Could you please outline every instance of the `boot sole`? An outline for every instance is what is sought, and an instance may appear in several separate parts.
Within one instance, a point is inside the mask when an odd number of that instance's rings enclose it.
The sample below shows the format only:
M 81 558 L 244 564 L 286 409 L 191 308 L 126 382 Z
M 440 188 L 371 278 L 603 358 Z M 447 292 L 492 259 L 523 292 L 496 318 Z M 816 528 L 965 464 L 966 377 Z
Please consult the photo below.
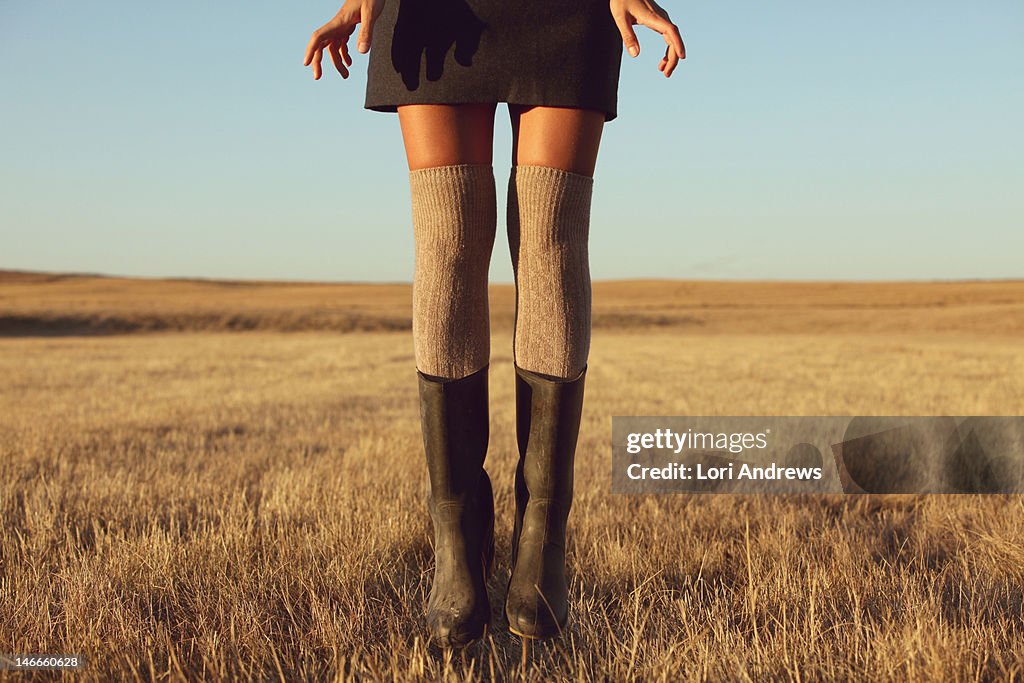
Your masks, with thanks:
M 530 640 L 539 640 L 543 639 L 542 637 L 523 633 L 517 630 L 510 625 L 509 628 L 510 633 L 520 638 Z
M 510 624 L 509 627 L 509 632 L 523 639 L 530 640 L 548 640 L 559 637 L 564 630 L 564 624 L 560 631 L 550 634 L 530 634 L 524 633 L 516 629 Z

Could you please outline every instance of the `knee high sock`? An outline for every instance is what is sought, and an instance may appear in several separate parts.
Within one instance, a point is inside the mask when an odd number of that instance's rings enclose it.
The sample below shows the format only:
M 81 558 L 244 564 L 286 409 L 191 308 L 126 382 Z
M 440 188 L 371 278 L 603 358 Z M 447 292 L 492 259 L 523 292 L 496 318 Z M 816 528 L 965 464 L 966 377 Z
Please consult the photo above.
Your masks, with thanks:
M 495 180 L 491 166 L 466 164 L 421 169 L 410 172 L 413 224 L 415 243 L 415 268 L 413 290 L 413 336 L 417 370 L 425 374 L 450 379 L 466 377 L 489 363 L 490 344 L 487 279 L 496 228 Z
M 549 167 L 522 165 L 513 167 L 509 183 L 508 204 L 508 236 L 516 283 L 516 316 L 514 338 L 514 359 L 519 368 L 558 378 L 576 379 L 585 368 L 589 351 L 591 328 L 591 288 L 588 249 L 590 211 L 593 181 L 590 177 Z

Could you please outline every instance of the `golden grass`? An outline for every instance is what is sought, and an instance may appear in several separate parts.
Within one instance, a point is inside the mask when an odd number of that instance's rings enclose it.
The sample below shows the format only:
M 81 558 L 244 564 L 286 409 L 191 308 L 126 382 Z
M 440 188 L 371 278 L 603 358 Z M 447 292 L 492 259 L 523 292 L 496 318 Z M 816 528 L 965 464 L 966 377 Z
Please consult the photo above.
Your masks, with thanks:
M 705 325 L 661 324 L 638 330 L 600 327 L 595 331 L 571 525 L 572 622 L 563 640 L 524 650 L 506 631 L 500 604 L 507 578 L 514 461 L 511 342 L 506 328 L 495 333 L 491 379 L 492 437 L 487 466 L 496 484 L 499 544 L 498 570 L 491 583 L 492 637 L 462 653 L 438 653 L 424 644 L 422 617 L 430 576 L 430 534 L 409 333 L 249 332 L 4 338 L 0 347 L 0 652 L 85 652 L 89 662 L 81 680 L 142 679 L 422 680 L 487 678 L 537 680 L 1020 680 L 1024 674 L 1024 507 L 1020 496 L 615 496 L 609 493 L 612 414 L 1020 414 L 1024 401 L 1024 342 L 1002 312 L 1020 310 L 1021 283 L 944 284 L 883 287 L 827 284 L 617 283 L 599 286 L 597 308 L 608 311 L 660 286 L 666 294 L 647 305 L 702 315 Z M 198 284 L 118 280 L 105 295 L 95 279 L 92 294 L 71 292 L 82 283 L 3 283 L 0 314 L 67 316 L 88 312 L 165 316 L 203 310 L 238 314 L 322 310 L 403 318 L 408 288 Z M 744 328 L 744 317 L 762 306 L 791 313 L 773 327 Z M 857 330 L 813 325 L 837 311 L 863 310 Z M 867 324 L 878 310 L 888 317 L 877 328 Z

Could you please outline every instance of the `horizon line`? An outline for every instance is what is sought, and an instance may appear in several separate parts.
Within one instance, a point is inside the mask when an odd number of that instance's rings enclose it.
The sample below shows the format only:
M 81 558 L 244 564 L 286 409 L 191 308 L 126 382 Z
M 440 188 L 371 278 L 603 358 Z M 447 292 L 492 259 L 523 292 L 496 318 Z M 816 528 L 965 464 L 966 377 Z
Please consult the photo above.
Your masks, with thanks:
M 321 279 L 307 280 L 299 278 L 240 278 L 204 276 L 131 275 L 90 271 L 60 271 L 8 268 L 0 268 L 0 280 L 6 275 L 20 275 L 77 278 L 96 278 L 159 281 L 225 283 L 333 285 L 383 286 L 412 286 L 412 280 L 325 280 Z M 815 278 L 725 277 L 637 277 L 592 278 L 592 283 L 629 283 L 732 282 L 755 283 L 762 282 L 781 283 L 796 282 L 804 284 L 837 284 L 958 283 L 998 282 L 1003 283 L 1024 282 L 1024 277 L 975 277 L 971 278 L 957 277 L 943 278 L 939 277 L 894 279 L 890 278 L 850 278 L 828 279 Z M 513 286 L 514 282 L 488 282 L 489 285 Z

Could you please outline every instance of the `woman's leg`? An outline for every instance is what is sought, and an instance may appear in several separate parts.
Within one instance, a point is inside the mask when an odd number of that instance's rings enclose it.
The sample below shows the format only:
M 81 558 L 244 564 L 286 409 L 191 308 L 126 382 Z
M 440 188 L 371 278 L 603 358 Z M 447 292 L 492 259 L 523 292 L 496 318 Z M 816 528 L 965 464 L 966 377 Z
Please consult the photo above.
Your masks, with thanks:
M 466 644 L 482 635 L 491 616 L 485 581 L 493 562 L 493 497 L 490 482 L 483 468 L 488 442 L 488 368 L 490 344 L 487 293 L 487 276 L 496 227 L 495 185 L 491 163 L 494 105 L 431 105 L 398 107 L 409 164 L 416 255 L 413 294 L 413 333 L 420 401 L 421 424 L 430 486 L 429 509 L 433 525 L 435 565 L 426 618 L 431 635 L 446 647 Z
M 589 217 L 593 177 L 604 120 L 603 113 L 590 110 L 545 107 L 515 108 L 511 110 L 513 130 L 513 167 L 509 185 L 508 234 L 517 286 L 517 308 L 514 341 L 514 356 L 519 368 L 559 378 L 574 378 L 583 370 L 589 352 L 591 301 L 588 248 Z
M 495 234 L 496 218 L 495 193 L 492 163 L 494 104 L 412 105 L 397 108 L 409 165 L 416 253 L 413 295 L 413 333 L 417 368 L 424 374 L 444 378 L 461 378 L 481 369 L 488 362 L 490 349 L 487 278 Z
M 513 168 L 509 184 L 508 231 L 516 283 L 516 316 L 514 342 L 519 459 L 515 481 L 516 513 L 513 540 L 513 563 L 505 609 L 511 631 L 525 637 L 542 638 L 559 634 L 568 620 L 568 585 L 565 567 L 566 528 L 572 500 L 575 451 L 582 411 L 584 385 L 590 341 L 591 291 L 588 256 L 589 221 L 593 176 L 604 118 L 601 112 L 555 108 L 534 107 L 529 109 L 511 108 L 514 135 Z

